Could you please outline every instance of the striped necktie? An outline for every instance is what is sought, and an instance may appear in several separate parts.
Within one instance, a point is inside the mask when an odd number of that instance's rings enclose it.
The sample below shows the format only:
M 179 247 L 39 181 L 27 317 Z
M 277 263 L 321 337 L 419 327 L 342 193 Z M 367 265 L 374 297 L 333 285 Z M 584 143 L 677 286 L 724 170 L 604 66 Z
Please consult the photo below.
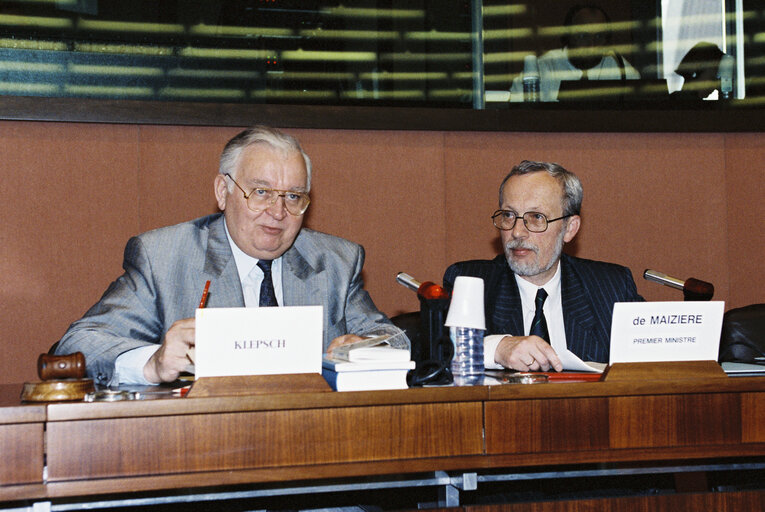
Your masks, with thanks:
M 278 306 L 278 303 L 275 294 L 272 278 L 271 268 L 272 260 L 261 260 L 258 261 L 257 266 L 262 270 L 264 274 L 260 289 L 259 302 L 259 307 L 267 307 Z
M 543 288 L 539 288 L 535 298 L 535 303 L 536 309 L 529 335 L 536 335 L 543 339 L 549 343 L 549 335 L 546 320 L 543 311 L 543 305 L 548 295 L 546 291 Z

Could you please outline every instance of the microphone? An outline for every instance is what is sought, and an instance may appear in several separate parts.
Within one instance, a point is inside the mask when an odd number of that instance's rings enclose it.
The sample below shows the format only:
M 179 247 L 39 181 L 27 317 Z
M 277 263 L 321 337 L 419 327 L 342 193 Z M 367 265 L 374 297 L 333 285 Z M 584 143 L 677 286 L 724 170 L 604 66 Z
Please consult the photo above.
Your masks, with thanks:
M 396 277 L 396 281 L 400 284 L 416 292 L 421 297 L 425 299 L 442 299 L 449 298 L 449 294 L 440 286 L 430 281 L 420 282 L 407 273 L 399 272 Z
M 714 284 L 693 278 L 689 278 L 684 281 L 667 275 L 658 271 L 646 269 L 643 275 L 645 280 L 656 282 L 663 285 L 683 291 L 685 300 L 690 301 L 705 301 L 712 299 L 714 292 Z
M 412 342 L 412 356 L 416 363 L 416 369 L 407 374 L 407 383 L 411 386 L 421 386 L 425 384 L 451 384 L 453 380 L 449 365 L 454 353 L 453 343 L 444 330 L 445 316 L 449 306 L 449 293 L 440 286 L 430 281 L 421 282 L 405 272 L 399 272 L 396 276 L 396 281 L 403 286 L 416 292 L 420 303 L 420 316 L 419 329 L 407 330 L 407 334 Z

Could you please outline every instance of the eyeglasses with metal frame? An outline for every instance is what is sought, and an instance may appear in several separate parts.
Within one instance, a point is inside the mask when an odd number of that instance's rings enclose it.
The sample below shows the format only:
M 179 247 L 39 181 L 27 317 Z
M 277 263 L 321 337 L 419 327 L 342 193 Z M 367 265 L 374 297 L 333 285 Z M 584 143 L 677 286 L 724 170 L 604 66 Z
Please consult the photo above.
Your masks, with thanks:
M 274 205 L 277 201 L 279 197 L 283 198 L 286 211 L 293 216 L 300 216 L 304 214 L 310 203 L 310 198 L 307 193 L 296 191 L 274 189 L 266 187 L 257 187 L 248 193 L 239 185 L 229 173 L 223 174 L 230 179 L 243 194 L 249 209 L 254 212 L 260 212 Z
M 546 231 L 549 223 L 564 219 L 573 216 L 573 214 L 566 215 L 552 219 L 548 219 L 543 213 L 531 211 L 525 213 L 519 217 L 516 212 L 509 210 L 504 210 L 500 209 L 495 211 L 491 217 L 495 227 L 504 231 L 512 230 L 515 226 L 518 217 L 522 219 L 526 228 L 529 232 L 540 233 Z

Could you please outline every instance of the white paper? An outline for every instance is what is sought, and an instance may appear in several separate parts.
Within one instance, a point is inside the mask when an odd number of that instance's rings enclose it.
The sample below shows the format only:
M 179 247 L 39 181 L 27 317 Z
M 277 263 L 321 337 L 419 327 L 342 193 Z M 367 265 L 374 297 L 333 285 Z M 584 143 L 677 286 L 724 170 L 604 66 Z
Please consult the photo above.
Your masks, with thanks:
M 637 362 L 717 360 L 724 307 L 724 301 L 689 301 L 687 302 L 644 302 L 616 303 L 614 307 L 611 333 L 610 364 L 618 362 Z
M 585 362 L 569 350 L 567 349 L 558 354 L 564 369 L 564 371 L 583 371 L 597 373 L 602 373 L 606 367 L 606 363 L 590 362 Z
M 214 308 L 196 309 L 195 377 L 308 373 L 321 373 L 323 349 L 323 306 L 296 306 L 292 307 L 238 308 Z

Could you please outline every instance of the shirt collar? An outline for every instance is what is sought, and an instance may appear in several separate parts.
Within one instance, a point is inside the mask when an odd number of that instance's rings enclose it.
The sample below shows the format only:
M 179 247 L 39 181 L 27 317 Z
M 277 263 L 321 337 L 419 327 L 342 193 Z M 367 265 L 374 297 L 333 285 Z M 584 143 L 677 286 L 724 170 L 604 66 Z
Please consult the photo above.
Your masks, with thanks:
M 239 248 L 232 238 L 227 227 L 226 222 L 224 217 L 224 225 L 227 238 L 232 251 L 239 276 L 241 281 L 243 281 L 257 264 L 259 260 L 247 254 Z M 273 261 L 277 266 L 272 266 L 272 272 L 277 272 L 278 264 L 280 263 L 282 257 L 280 257 Z
M 514 275 L 521 296 L 522 304 L 533 309 L 534 309 L 535 300 L 537 291 L 540 287 L 515 274 Z M 548 297 L 553 298 L 560 297 L 561 273 L 560 259 L 556 263 L 557 268 L 555 273 L 551 279 L 541 287 L 548 293 Z

